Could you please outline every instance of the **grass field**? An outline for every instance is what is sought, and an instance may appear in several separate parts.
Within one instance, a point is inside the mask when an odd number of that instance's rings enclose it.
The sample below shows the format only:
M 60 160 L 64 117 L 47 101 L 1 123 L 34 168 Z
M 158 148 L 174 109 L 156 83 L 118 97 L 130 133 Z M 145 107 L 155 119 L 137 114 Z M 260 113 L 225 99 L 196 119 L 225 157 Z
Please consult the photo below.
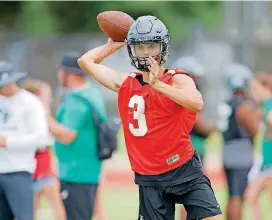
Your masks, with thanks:
M 118 185 L 108 186 L 104 189 L 103 194 L 103 202 L 104 208 L 106 213 L 109 218 L 106 220 L 135 220 L 138 213 L 138 195 L 137 186 L 132 182 L 130 186 Z M 207 148 L 206 153 L 208 154 L 211 152 L 220 152 L 222 147 L 222 137 L 218 134 L 214 134 L 207 140 Z M 215 194 L 224 214 L 225 212 L 225 208 L 227 200 L 227 188 L 223 185 L 215 185 Z M 262 195 L 261 200 L 261 204 L 262 210 L 264 214 L 264 220 L 270 220 L 272 215 L 272 211 L 271 206 L 266 195 Z M 40 220 L 52 220 L 54 219 L 50 208 L 46 201 L 42 201 L 42 208 L 40 211 Z M 249 215 L 247 207 L 245 205 L 244 210 L 244 216 L 243 220 L 249 220 L 251 219 Z M 124 144 L 120 135 L 121 140 L 120 145 L 119 154 L 123 154 L 125 156 Z M 176 219 L 180 220 L 178 217 L 179 207 L 178 205 L 177 208 Z M 257 146 L 259 146 L 259 139 L 256 140 Z M 256 147 L 256 151 L 258 151 L 260 147 Z
M 116 220 L 114 219 L 123 220 L 135 220 L 137 215 L 138 209 L 138 196 L 137 191 L 125 190 L 121 190 L 119 191 L 109 191 L 107 195 L 105 194 L 104 200 L 106 207 L 107 212 L 111 219 Z M 224 213 L 226 202 L 227 196 L 225 187 L 218 187 L 215 191 L 217 198 L 223 212 Z M 266 214 L 264 220 L 270 220 L 272 215 L 271 207 L 265 195 L 261 199 L 261 203 L 263 211 Z M 246 206 L 244 209 L 244 220 L 250 220 L 249 214 Z M 177 210 L 179 211 L 179 206 L 177 206 Z
M 135 220 L 138 212 L 138 195 L 137 190 L 132 190 L 131 188 L 125 189 L 121 187 L 118 189 L 114 188 L 108 189 L 104 192 L 103 202 L 107 216 L 110 218 L 107 220 Z M 223 212 L 224 213 L 226 202 L 227 196 L 225 187 L 217 187 L 215 190 L 216 196 Z M 272 211 L 270 203 L 269 203 L 267 198 L 264 194 L 261 199 L 261 204 L 262 210 L 264 214 L 264 220 L 270 220 L 272 215 Z M 43 207 L 40 211 L 40 220 L 52 220 L 54 219 L 50 208 L 46 201 L 43 202 Z M 244 212 L 244 216 L 243 220 L 249 220 L 251 219 L 247 210 L 247 208 L 245 205 Z M 176 208 L 177 212 L 175 218 L 179 220 L 178 215 L 179 207 L 177 204 Z

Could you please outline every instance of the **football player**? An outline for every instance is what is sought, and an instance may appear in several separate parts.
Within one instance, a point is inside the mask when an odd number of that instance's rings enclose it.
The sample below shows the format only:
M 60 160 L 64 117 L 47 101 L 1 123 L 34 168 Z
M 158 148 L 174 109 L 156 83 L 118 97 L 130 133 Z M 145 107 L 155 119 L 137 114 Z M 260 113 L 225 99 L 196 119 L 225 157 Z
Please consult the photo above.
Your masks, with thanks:
M 272 146 L 272 134 L 271 129 L 272 123 L 272 101 L 271 84 L 268 83 L 271 76 L 267 75 L 266 76 L 267 81 L 264 84 L 260 79 L 260 74 L 258 74 L 257 79 L 253 79 L 250 81 L 249 92 L 250 96 L 262 109 L 262 121 L 264 125 L 264 129 L 262 143 L 262 148 L 261 152 L 262 158 L 261 170 L 258 174 L 252 181 L 249 185 L 246 191 L 246 199 L 249 206 L 249 211 L 252 217 L 252 219 L 257 220 L 263 219 L 261 213 L 259 202 L 259 197 L 263 191 L 267 192 L 271 202 L 272 200 Z
M 201 94 L 196 88 L 195 84 L 190 74 L 180 69 L 167 69 L 163 67 L 169 54 L 169 44 L 170 38 L 166 26 L 157 18 L 153 16 L 142 16 L 135 21 L 130 28 L 125 42 L 113 42 L 110 38 L 106 44 L 91 50 L 84 54 L 78 61 L 81 68 L 92 76 L 100 83 L 106 87 L 118 93 L 118 107 L 122 123 L 128 154 L 132 169 L 135 173 L 135 183 L 139 185 L 139 195 L 140 203 L 138 219 L 143 220 L 169 220 L 174 219 L 175 203 L 183 204 L 187 212 L 187 219 L 220 219 L 221 212 L 208 178 L 203 174 L 201 162 L 192 145 L 189 133 L 192 129 L 196 118 L 196 113 L 203 108 L 203 102 Z M 126 45 L 131 63 L 139 72 L 135 72 L 128 74 L 121 74 L 99 63 L 105 58 Z
M 219 105 L 218 112 L 220 116 L 220 120 L 218 126 L 222 132 L 224 141 L 223 152 L 223 165 L 227 180 L 229 195 L 229 199 L 227 207 L 227 220 L 238 220 L 242 219 L 242 214 L 244 197 L 244 193 L 248 183 L 248 175 L 253 163 L 253 147 L 253 139 L 257 133 L 259 128 L 259 118 L 254 104 L 247 96 L 247 87 L 249 79 L 252 77 L 252 73 L 248 67 L 240 64 L 233 64 L 226 69 L 225 77 L 226 75 L 226 84 L 231 93 L 231 97 L 226 103 Z

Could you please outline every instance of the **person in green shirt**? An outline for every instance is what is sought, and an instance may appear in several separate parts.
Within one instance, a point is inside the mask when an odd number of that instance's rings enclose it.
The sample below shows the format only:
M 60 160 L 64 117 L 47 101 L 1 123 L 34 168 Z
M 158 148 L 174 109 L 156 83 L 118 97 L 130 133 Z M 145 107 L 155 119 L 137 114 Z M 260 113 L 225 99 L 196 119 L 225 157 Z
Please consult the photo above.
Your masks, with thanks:
M 262 118 L 264 126 L 264 133 L 262 143 L 262 164 L 261 171 L 250 184 L 247 190 L 246 199 L 249 206 L 249 210 L 251 213 L 252 219 L 262 219 L 260 207 L 258 203 L 259 198 L 262 192 L 265 191 L 267 192 L 272 202 L 272 129 L 271 131 L 272 125 L 272 98 L 271 85 L 263 85 L 256 79 L 252 79 L 249 85 L 249 90 L 251 98 L 258 104 L 259 104 L 262 109 Z M 270 74 L 267 77 L 271 78 Z
M 68 89 L 68 93 L 63 97 L 56 114 L 56 120 L 50 117 L 49 122 L 49 127 L 55 138 L 55 142 L 54 146 L 55 152 L 59 165 L 59 176 L 61 183 L 61 192 L 67 215 L 67 220 L 90 220 L 93 214 L 93 208 L 98 185 L 100 180 L 102 163 L 97 155 L 98 135 L 98 131 L 91 111 L 90 104 L 97 111 L 101 120 L 106 120 L 106 110 L 104 100 L 100 93 L 85 77 L 84 73 L 77 64 L 77 60 L 80 56 L 80 54 L 69 53 L 64 55 L 60 63 L 59 68 L 58 78 L 61 85 Z

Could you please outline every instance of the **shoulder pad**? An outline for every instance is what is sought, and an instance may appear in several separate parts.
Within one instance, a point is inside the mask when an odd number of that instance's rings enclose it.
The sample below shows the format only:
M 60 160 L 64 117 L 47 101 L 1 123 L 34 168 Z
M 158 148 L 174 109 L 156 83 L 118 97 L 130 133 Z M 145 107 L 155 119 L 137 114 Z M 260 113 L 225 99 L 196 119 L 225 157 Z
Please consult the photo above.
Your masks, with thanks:
M 136 75 L 138 74 L 133 72 L 128 75 L 134 78 L 136 77 Z
M 174 69 L 169 69 L 168 74 L 169 72 L 172 76 L 176 74 L 182 74 L 190 76 L 189 77 L 193 79 L 192 75 L 189 73 L 179 68 L 172 68 Z

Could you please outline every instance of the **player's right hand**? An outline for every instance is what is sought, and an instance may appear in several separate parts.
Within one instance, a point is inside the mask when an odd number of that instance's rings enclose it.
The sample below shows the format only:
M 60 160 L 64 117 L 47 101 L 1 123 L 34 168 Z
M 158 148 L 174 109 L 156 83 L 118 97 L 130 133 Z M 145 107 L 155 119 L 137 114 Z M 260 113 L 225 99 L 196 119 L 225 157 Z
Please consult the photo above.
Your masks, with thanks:
M 124 47 L 126 43 L 124 42 L 116 42 L 114 41 L 110 38 L 108 38 L 108 41 L 106 45 L 111 49 L 111 50 L 116 51 L 123 47 L 123 45 Z
M 153 85 L 159 81 L 159 75 L 160 67 L 157 61 L 155 60 L 150 56 L 148 59 L 148 61 L 150 65 L 149 67 L 148 65 L 149 72 L 150 70 L 149 76 L 150 84 Z

